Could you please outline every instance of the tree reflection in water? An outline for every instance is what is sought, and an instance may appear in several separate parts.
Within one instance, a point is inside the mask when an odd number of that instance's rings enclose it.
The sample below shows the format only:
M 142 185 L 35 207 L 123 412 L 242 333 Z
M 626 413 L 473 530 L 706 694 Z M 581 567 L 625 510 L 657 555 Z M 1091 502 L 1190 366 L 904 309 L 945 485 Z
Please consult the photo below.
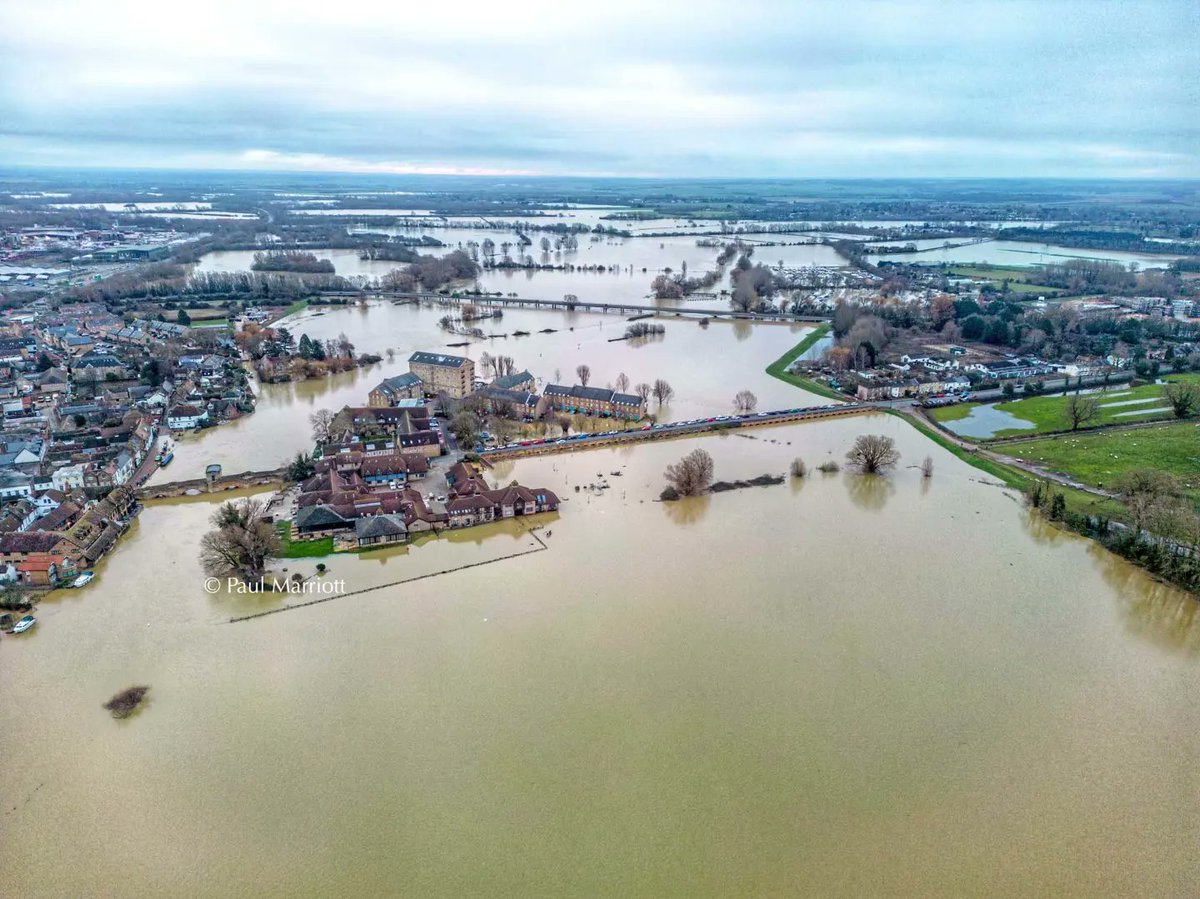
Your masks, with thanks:
M 738 341 L 744 341 L 750 337 L 753 331 L 753 325 L 749 321 L 741 319 L 735 319 L 732 323 L 732 329 L 735 336 Z
M 848 494 L 852 501 L 859 507 L 868 511 L 881 511 L 896 489 L 890 477 L 882 475 L 847 473 L 844 478 Z
M 1200 597 L 1153 579 L 1141 569 L 1093 541 L 1089 551 L 1105 579 L 1117 593 L 1127 627 L 1131 632 L 1151 640 L 1159 646 L 1189 655 L 1200 653 Z
M 688 526 L 697 522 L 706 514 L 712 499 L 712 495 L 706 494 L 705 495 L 686 497 L 671 501 L 665 501 L 661 503 L 668 517 L 675 525 Z
M 1033 509 L 1021 517 L 1027 530 L 1040 544 L 1053 545 L 1086 540 L 1088 552 L 1096 566 L 1119 598 L 1120 607 L 1129 631 L 1168 649 L 1190 655 L 1200 653 L 1200 597 L 1153 579 L 1147 572 L 1093 540 L 1058 527 Z

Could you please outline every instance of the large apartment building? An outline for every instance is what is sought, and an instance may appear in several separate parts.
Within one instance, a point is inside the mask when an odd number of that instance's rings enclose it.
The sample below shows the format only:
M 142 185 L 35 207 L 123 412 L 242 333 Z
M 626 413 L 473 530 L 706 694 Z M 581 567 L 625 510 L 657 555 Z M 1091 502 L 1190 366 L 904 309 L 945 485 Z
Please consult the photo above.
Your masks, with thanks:
M 552 384 L 546 386 L 543 395 L 545 404 L 556 410 L 573 414 L 577 413 L 619 418 L 629 420 L 639 420 L 646 415 L 646 404 L 638 395 L 623 394 L 606 388 L 558 385 Z
M 454 399 L 462 399 L 472 393 L 474 381 L 474 363 L 470 358 L 419 351 L 412 354 L 409 360 L 411 372 L 421 379 L 426 393 L 435 395 L 443 392 Z

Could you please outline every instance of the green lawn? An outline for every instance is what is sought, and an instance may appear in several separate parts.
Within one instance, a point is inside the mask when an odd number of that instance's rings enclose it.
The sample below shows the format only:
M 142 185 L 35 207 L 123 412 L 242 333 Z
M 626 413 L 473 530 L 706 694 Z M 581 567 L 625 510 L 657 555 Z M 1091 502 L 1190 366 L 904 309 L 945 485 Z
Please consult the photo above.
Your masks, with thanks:
M 787 371 L 788 366 L 806 352 L 830 332 L 832 325 L 827 323 L 818 326 L 811 331 L 793 348 L 767 367 L 766 372 L 770 375 L 802 389 L 824 397 L 845 400 L 847 396 L 827 386 Z
M 309 303 L 308 298 L 291 303 L 283 312 L 283 316 L 288 316 L 302 311 L 308 307 Z
M 1125 413 L 1168 406 L 1162 398 L 1162 385 L 1148 384 L 1132 387 L 1127 384 L 1113 384 L 1104 392 L 1085 394 L 1096 398 L 1100 404 L 1100 415 L 1086 424 L 1084 429 L 1117 424 L 1133 424 L 1146 421 L 1169 420 L 1173 417 L 1170 411 L 1149 415 L 1129 415 Z M 1065 412 L 1067 395 L 1025 397 L 995 404 L 996 408 L 1037 426 L 1035 430 L 1011 428 L 998 430 L 992 437 L 1020 436 L 1066 430 L 1070 428 Z M 931 414 L 938 422 L 949 422 L 965 418 L 979 403 L 968 403 L 931 409 Z M 1166 380 L 1200 382 L 1200 375 L 1188 373 L 1164 376 Z M 1148 401 L 1129 405 L 1115 405 L 1139 400 Z
M 290 523 L 280 521 L 276 525 L 280 540 L 283 545 L 283 551 L 279 557 L 284 558 L 310 558 L 327 556 L 334 553 L 334 542 L 332 536 L 313 540 L 292 541 L 290 534 Z
M 968 417 L 973 409 L 981 404 L 978 403 L 960 403 L 953 405 L 934 407 L 926 411 L 937 421 L 944 422 L 959 420 Z
M 1167 471 L 1177 476 L 1193 496 L 1200 500 L 1200 422 L 1191 420 L 1167 423 L 1146 428 L 1071 434 L 1004 445 L 1001 451 L 1071 477 L 1082 483 L 1109 488 L 1119 475 L 1133 468 L 1148 467 Z
M 1010 282 L 1010 289 L 1016 293 L 1039 293 L 1058 292 L 1058 288 L 1037 284 L 1029 280 L 1034 273 L 1032 268 L 1007 266 L 1003 267 L 979 266 L 955 266 L 947 270 L 948 275 L 991 281 L 998 285 L 1006 279 Z

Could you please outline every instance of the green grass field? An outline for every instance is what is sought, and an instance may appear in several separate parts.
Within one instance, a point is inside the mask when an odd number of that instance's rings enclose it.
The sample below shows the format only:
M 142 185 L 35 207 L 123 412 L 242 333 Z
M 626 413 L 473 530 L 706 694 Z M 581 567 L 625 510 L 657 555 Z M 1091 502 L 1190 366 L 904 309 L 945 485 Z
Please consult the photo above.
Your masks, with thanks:
M 307 308 L 309 304 L 309 300 L 306 299 L 293 302 L 283 311 L 283 316 L 288 316 L 300 312 Z
M 1057 292 L 1057 288 L 1038 284 L 1029 279 L 1035 274 L 1032 268 L 1007 266 L 1003 267 L 979 266 L 955 266 L 947 270 L 948 275 L 990 281 L 998 285 L 1006 279 L 1010 282 L 1010 289 L 1015 293 L 1042 293 Z
M 804 390 L 829 398 L 846 400 L 847 396 L 827 386 L 799 376 L 787 371 L 787 367 L 827 335 L 831 329 L 831 324 L 821 324 L 810 332 L 794 347 L 766 368 L 766 372 L 770 375 Z
M 1086 424 L 1085 429 L 1117 424 L 1134 424 L 1148 421 L 1169 420 L 1173 417 L 1170 411 L 1149 415 L 1130 415 L 1121 413 L 1165 407 L 1161 385 L 1149 384 L 1133 387 L 1118 383 L 1102 393 L 1085 394 L 1097 398 L 1100 404 L 1100 415 Z M 992 437 L 1021 436 L 1065 430 L 1071 428 L 1065 414 L 1067 395 L 1028 397 L 994 404 L 997 409 L 1036 425 L 1036 430 L 1011 428 L 998 430 Z M 979 403 L 968 403 L 936 408 L 930 411 L 934 419 L 942 423 L 956 421 L 967 417 Z M 1179 380 L 1200 383 L 1200 374 L 1172 374 L 1164 378 L 1171 381 Z M 1122 403 L 1134 403 L 1130 405 L 1109 405 Z
M 1004 445 L 1001 451 L 1093 486 L 1110 488 L 1119 475 L 1133 468 L 1146 467 L 1168 471 L 1180 479 L 1194 498 L 1200 499 L 1200 422 L 1191 420 L 1166 423 L 1145 428 L 1071 434 Z
M 280 540 L 283 545 L 283 551 L 280 555 L 281 558 L 311 558 L 327 556 L 334 553 L 334 542 L 332 536 L 313 540 L 292 541 L 290 534 L 290 524 L 286 522 L 277 522 L 276 526 Z

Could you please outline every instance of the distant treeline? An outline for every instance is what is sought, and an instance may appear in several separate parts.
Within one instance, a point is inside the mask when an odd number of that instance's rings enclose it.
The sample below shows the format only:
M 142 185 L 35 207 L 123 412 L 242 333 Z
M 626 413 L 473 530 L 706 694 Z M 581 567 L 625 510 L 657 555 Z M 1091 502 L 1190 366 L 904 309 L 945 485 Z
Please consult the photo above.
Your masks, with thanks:
M 311 252 L 295 251 L 283 251 L 255 252 L 251 267 L 252 271 L 281 272 L 289 272 L 311 274 L 331 274 L 335 272 L 335 267 L 331 260 L 319 258 Z
M 1121 231 L 1100 229 L 1072 228 L 1035 229 L 1031 228 L 1004 228 L 1000 235 L 1004 239 L 1060 244 L 1068 247 L 1152 253 L 1169 253 L 1175 255 L 1200 255 L 1200 245 L 1177 243 L 1166 245 L 1150 241 L 1141 233 L 1133 231 Z

